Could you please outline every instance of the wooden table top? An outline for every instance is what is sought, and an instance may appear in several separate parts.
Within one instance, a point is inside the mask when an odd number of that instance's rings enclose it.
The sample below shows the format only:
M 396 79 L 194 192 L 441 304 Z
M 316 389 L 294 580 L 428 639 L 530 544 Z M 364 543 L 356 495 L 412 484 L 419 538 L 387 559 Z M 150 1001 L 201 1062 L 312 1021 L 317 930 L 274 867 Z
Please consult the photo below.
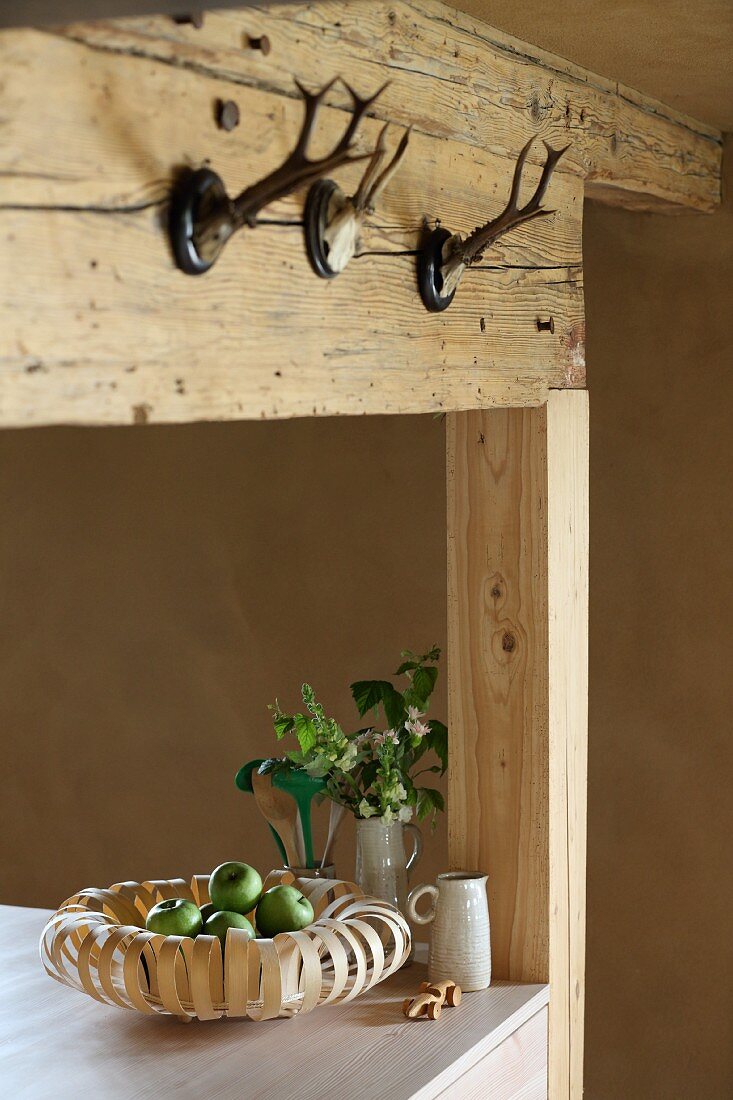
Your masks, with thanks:
M 236 1100 L 422 1100 L 438 1095 L 548 1003 L 548 986 L 497 983 L 484 992 L 465 995 L 460 1009 L 445 1009 L 439 1021 L 407 1021 L 401 1014 L 402 999 L 416 991 L 426 971 L 419 961 L 349 1004 L 321 1007 L 302 1017 L 257 1023 L 246 1020 L 195 1021 L 187 1025 L 166 1017 L 154 1018 L 99 1004 L 83 994 L 58 984 L 46 975 L 39 958 L 38 941 L 49 911 L 0 906 L 0 1040 L 3 1092 L 17 1100 L 44 1100 L 99 1096 L 107 1100 L 166 1097 Z

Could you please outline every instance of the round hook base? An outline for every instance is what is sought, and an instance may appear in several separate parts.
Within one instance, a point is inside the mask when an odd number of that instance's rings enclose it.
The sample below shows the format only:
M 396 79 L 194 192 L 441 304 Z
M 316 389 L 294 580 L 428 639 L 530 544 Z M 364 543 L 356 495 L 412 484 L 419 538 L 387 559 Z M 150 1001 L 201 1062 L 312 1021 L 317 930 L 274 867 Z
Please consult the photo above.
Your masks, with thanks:
M 455 295 L 455 289 L 447 296 L 442 295 L 443 283 L 441 269 L 443 262 L 443 248 L 446 242 L 452 235 L 450 231 L 444 228 L 436 228 L 427 235 L 423 242 L 419 257 L 418 268 L 418 276 L 420 296 L 426 309 L 431 312 L 441 312 L 448 308 Z
M 209 270 L 216 260 L 229 233 L 219 239 L 215 236 L 207 245 L 205 253 L 201 247 L 202 236 L 201 230 L 216 212 L 228 208 L 229 200 L 223 182 L 218 174 L 207 168 L 203 168 L 184 174 L 175 186 L 171 198 L 169 217 L 169 235 L 175 261 L 180 270 L 189 275 L 200 275 Z
M 329 207 L 334 193 L 340 189 L 332 179 L 320 179 L 309 188 L 304 211 L 304 227 L 306 248 L 309 260 L 314 271 L 320 278 L 333 279 L 339 272 L 332 269 L 328 262 L 329 249 L 324 237 L 328 222 Z

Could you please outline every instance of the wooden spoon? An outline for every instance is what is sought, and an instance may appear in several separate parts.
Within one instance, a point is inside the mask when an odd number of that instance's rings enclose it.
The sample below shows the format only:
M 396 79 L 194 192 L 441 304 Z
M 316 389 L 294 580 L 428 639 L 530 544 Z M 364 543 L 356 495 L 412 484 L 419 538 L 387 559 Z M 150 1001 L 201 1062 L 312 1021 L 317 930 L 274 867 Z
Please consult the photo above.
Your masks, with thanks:
M 297 805 L 288 794 L 272 786 L 272 774 L 263 775 L 255 770 L 251 775 L 253 791 L 259 810 L 280 837 L 284 846 L 288 865 L 297 867 L 303 865 L 299 851 L 297 830 L 299 817 Z
M 240 768 L 235 777 L 235 784 L 241 790 L 249 793 L 254 794 L 252 783 L 252 775 L 265 761 L 262 757 L 248 762 Z M 285 850 L 281 839 L 272 825 L 268 825 L 270 831 L 274 839 L 284 864 L 288 862 Z
M 345 812 L 345 807 L 335 801 L 331 801 L 328 833 L 326 842 L 321 860 L 321 867 L 327 866 L 328 857 Z

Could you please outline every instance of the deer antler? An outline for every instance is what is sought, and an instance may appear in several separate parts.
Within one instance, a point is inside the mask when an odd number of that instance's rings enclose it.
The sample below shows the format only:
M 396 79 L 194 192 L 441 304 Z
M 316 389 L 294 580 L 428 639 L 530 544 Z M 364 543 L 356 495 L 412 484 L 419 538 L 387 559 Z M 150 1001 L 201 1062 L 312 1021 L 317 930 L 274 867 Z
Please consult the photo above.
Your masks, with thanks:
M 229 198 L 221 178 L 209 169 L 201 169 L 191 175 L 186 184 L 174 196 L 171 214 L 171 234 L 174 251 L 179 266 L 188 273 L 197 274 L 207 270 L 215 261 L 229 237 L 243 226 L 256 226 L 260 211 L 266 206 L 300 188 L 308 185 L 342 165 L 373 157 L 372 153 L 354 153 L 354 140 L 361 120 L 384 89 L 385 85 L 368 98 L 362 98 L 343 80 L 352 101 L 351 117 L 340 139 L 324 157 L 312 159 L 308 156 L 308 148 L 314 129 L 319 108 L 325 96 L 340 77 L 336 77 L 314 94 L 296 80 L 296 84 L 304 100 L 304 116 L 299 136 L 293 149 L 282 164 L 268 175 L 245 189 L 236 198 Z
M 357 251 L 362 227 L 367 216 L 374 211 L 375 203 L 397 171 L 405 155 L 411 132 L 411 127 L 404 133 L 391 160 L 382 168 L 387 153 L 386 136 L 389 122 L 382 129 L 366 169 L 354 195 L 348 197 L 331 181 L 323 180 L 313 188 L 313 201 L 309 201 L 306 210 L 306 235 L 310 254 L 317 272 L 325 277 L 330 277 L 342 271 Z M 314 252 L 320 256 L 315 260 Z
M 283 164 L 267 176 L 242 192 L 232 203 L 234 214 L 239 224 L 255 225 L 258 213 L 265 206 L 333 171 L 340 165 L 366 159 L 374 154 L 353 154 L 353 140 L 360 122 L 369 108 L 384 91 L 386 84 L 370 97 L 362 98 L 346 82 L 342 82 L 351 96 L 353 107 L 351 118 L 345 131 L 330 153 L 313 161 L 307 157 L 307 149 L 314 127 L 318 109 L 323 99 L 339 78 L 335 78 L 316 93 L 311 93 L 296 79 L 296 84 L 304 99 L 305 113 L 301 131 L 296 145 Z
M 441 269 L 443 280 L 443 295 L 448 296 L 455 288 L 466 267 L 480 260 L 485 250 L 499 238 L 516 227 L 535 218 L 555 213 L 540 206 L 545 194 L 555 167 L 569 146 L 556 150 L 543 140 L 547 155 L 540 179 L 534 193 L 526 204 L 520 207 L 518 203 L 524 165 L 534 138 L 530 138 L 519 154 L 514 173 L 509 199 L 505 208 L 497 217 L 477 228 L 464 240 L 456 235 L 446 242 L 446 258 Z
M 350 201 L 355 211 L 361 215 L 374 212 L 376 201 L 398 170 L 406 152 L 412 129 L 411 125 L 404 134 L 389 164 L 379 174 L 379 170 L 387 152 L 385 137 L 390 123 L 386 123 L 380 132 L 376 147 L 356 192 Z

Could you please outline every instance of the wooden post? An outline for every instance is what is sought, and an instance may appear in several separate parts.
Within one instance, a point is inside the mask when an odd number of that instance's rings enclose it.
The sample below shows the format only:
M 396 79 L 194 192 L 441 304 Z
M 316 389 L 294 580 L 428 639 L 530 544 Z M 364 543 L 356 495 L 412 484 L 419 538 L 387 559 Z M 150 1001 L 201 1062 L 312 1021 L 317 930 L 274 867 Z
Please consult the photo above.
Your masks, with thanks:
M 449 779 L 449 841 L 451 866 L 488 871 L 494 975 L 505 980 L 550 982 L 549 1095 L 555 1100 L 582 1096 L 585 922 L 585 879 L 587 722 L 588 442 L 587 392 L 551 392 L 547 404 L 535 409 L 501 409 L 455 413 L 448 417 L 448 533 L 450 770 Z

